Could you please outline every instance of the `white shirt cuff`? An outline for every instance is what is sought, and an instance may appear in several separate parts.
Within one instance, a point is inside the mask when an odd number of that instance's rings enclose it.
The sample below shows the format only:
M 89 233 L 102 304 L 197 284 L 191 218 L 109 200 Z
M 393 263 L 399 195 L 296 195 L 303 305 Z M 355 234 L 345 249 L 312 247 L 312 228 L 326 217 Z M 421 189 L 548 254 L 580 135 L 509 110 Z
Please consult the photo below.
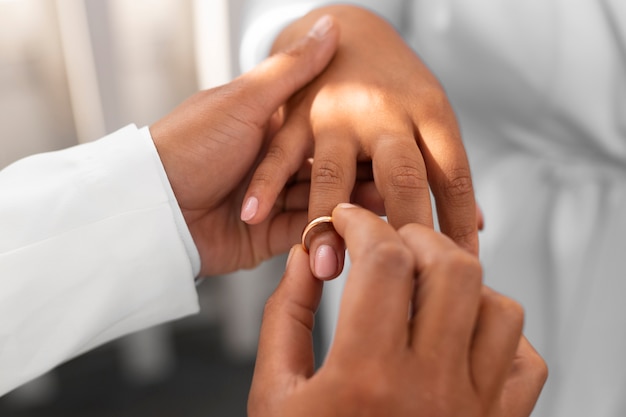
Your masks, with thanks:
M 194 277 L 198 278 L 201 267 L 201 261 L 199 253 L 188 228 L 183 215 L 172 188 L 153 141 L 149 128 L 147 126 L 140 129 L 140 133 L 153 144 L 154 151 L 153 156 L 158 166 L 160 167 L 159 172 L 161 181 L 164 189 L 167 194 L 177 228 L 186 250 L 191 264 Z

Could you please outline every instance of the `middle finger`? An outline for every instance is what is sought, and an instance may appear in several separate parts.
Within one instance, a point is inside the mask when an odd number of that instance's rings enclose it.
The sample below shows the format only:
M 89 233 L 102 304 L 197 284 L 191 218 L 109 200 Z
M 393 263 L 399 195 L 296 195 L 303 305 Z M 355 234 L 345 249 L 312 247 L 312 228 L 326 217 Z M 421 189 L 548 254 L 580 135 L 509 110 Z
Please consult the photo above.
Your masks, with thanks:
M 384 200 L 385 209 L 390 223 L 397 228 L 409 223 L 417 223 L 433 227 L 432 212 L 428 179 L 425 165 L 416 142 L 412 137 L 403 135 L 393 136 L 386 135 L 379 138 L 375 143 L 372 154 L 374 176 L 378 189 Z

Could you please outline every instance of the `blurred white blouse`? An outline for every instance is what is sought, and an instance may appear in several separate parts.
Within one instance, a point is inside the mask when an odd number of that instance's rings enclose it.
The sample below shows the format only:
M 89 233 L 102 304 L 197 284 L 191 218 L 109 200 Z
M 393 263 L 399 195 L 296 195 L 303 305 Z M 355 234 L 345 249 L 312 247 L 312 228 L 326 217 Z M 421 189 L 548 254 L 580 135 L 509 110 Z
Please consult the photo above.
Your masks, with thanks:
M 392 1 L 353 1 L 374 9 L 392 22 L 443 83 L 457 113 L 472 167 L 477 197 L 485 215 L 485 231 L 480 235 L 481 255 L 488 284 L 522 302 L 527 311 L 526 334 L 549 363 L 550 377 L 534 415 L 556 417 L 621 417 L 626 415 L 626 302 L 626 134 L 626 2 L 619 0 L 530 0 L 519 2 L 484 0 Z M 250 3 L 240 55 L 244 70 L 265 55 L 277 31 L 295 17 L 324 2 L 306 1 L 255 0 Z

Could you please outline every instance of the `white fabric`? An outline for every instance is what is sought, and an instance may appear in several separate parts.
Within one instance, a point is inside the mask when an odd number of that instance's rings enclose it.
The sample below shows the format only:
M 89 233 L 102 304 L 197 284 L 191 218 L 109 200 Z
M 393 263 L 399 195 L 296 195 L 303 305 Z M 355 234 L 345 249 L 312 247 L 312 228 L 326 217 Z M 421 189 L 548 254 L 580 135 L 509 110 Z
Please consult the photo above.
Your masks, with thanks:
M 122 335 L 197 312 L 198 304 L 194 281 L 199 265 L 199 258 L 176 202 L 148 130 L 140 130 L 131 125 L 97 141 L 60 151 L 32 156 L 21 160 L 0 171 L 0 318 L 0 395 L 77 355 Z
M 554 417 L 621 417 L 626 415 L 626 304 L 623 299 L 626 292 L 626 50 L 626 3 L 620 0 L 528 0 L 520 2 L 504 2 L 496 0 L 421 0 L 391 3 L 381 0 L 376 5 L 387 16 L 405 16 L 405 21 L 390 19 L 443 82 L 458 115 L 472 166 L 478 199 L 485 215 L 486 229 L 481 235 L 481 254 L 488 284 L 521 301 L 527 310 L 526 334 L 548 361 L 551 376 L 534 415 Z

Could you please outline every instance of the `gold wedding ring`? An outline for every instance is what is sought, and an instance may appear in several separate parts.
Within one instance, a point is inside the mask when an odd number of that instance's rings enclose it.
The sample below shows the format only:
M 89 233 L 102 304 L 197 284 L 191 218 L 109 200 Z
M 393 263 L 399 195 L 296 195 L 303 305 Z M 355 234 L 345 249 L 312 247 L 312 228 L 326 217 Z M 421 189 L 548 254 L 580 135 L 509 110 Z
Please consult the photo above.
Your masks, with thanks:
M 320 216 L 310 221 L 304 229 L 302 236 L 302 247 L 308 254 L 309 250 L 309 243 L 307 238 L 310 232 L 317 227 L 325 224 L 332 223 L 332 216 Z

